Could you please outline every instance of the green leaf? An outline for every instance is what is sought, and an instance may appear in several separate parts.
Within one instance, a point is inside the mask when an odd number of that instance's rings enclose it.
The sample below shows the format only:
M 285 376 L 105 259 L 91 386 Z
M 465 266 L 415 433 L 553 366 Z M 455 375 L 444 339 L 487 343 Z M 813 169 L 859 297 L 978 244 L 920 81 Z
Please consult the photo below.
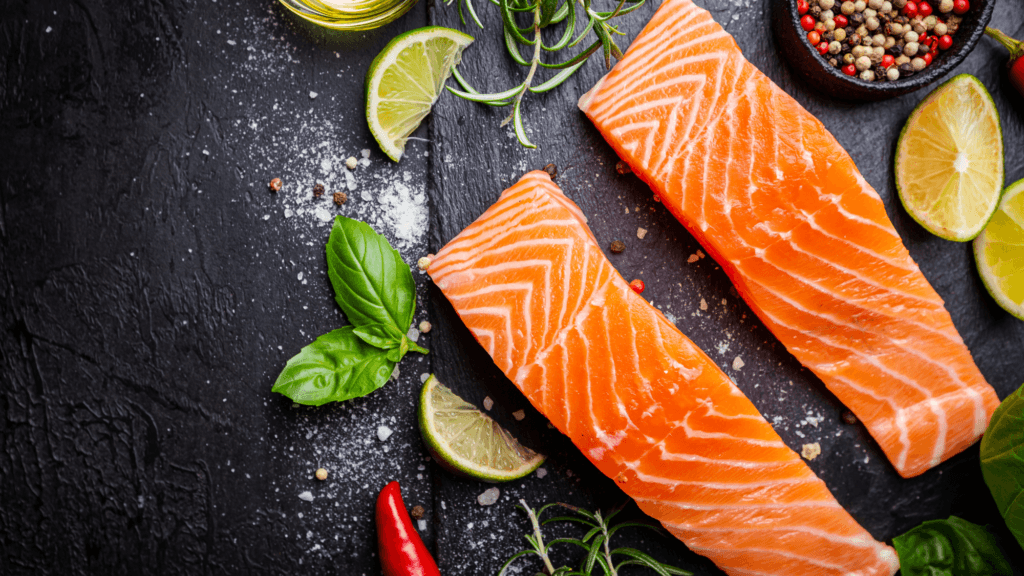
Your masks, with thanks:
M 947 520 L 928 521 L 893 539 L 893 543 L 899 557 L 902 576 L 1012 576 L 1013 571 L 999 549 L 994 537 L 983 527 L 951 515 Z
M 389 324 L 369 324 L 355 327 L 353 333 L 365 342 L 377 348 L 384 350 L 389 350 L 399 347 L 405 337 L 397 328 Z
M 388 359 L 385 351 L 368 344 L 355 334 L 353 326 L 347 326 L 322 335 L 289 360 L 273 386 L 273 391 L 287 396 L 297 403 L 309 405 L 321 405 L 328 402 L 345 400 L 366 395 L 383 386 L 391 376 L 395 363 Z
M 1024 385 L 1003 401 L 994 413 L 980 446 L 981 468 L 983 477 L 1007 525 L 1019 543 L 1024 547 Z
M 531 142 L 526 134 L 522 120 L 521 105 L 521 101 L 516 101 L 514 106 L 513 119 L 514 130 L 518 140 L 523 147 L 530 148 L 536 148 L 536 145 Z
M 335 290 L 335 298 L 351 324 L 362 326 L 374 324 L 391 324 L 403 335 L 409 329 L 415 310 L 415 284 L 409 267 L 383 236 L 376 233 L 365 223 L 342 216 L 336 216 L 326 248 L 329 277 Z
M 539 24 L 541 28 L 548 26 L 551 22 L 558 9 L 559 0 L 538 0 L 540 3 L 541 14 Z M 575 0 L 567 0 L 571 2 Z

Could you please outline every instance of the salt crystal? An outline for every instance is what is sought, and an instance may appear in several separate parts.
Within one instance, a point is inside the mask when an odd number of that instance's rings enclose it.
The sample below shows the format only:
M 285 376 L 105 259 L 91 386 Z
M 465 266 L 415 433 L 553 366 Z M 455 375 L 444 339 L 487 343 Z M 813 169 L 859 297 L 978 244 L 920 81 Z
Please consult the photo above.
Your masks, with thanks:
M 204 155 L 209 156 L 210 154 L 210 152 L 206 149 L 205 148 L 202 152 Z
M 303 500 L 308 502 L 312 502 L 314 500 L 314 496 L 312 495 L 310 491 L 304 491 L 298 495 L 299 498 Z
M 52 27 L 48 26 L 47 27 L 45 30 L 46 33 L 51 33 L 52 31 Z
M 744 368 L 745 364 L 743 360 L 742 360 L 740 356 L 736 356 L 733 361 L 732 364 L 732 368 L 735 370 L 740 370 L 743 366 Z
M 398 366 L 396 365 L 390 377 L 390 379 L 397 380 L 400 374 L 400 371 Z
M 496 503 L 500 495 L 500 491 L 497 487 L 493 487 L 486 490 L 477 497 L 478 503 L 483 506 L 489 506 Z
M 637 235 L 638 239 L 643 239 L 647 233 L 647 230 L 643 228 L 638 228 L 637 231 Z
M 269 215 L 265 215 L 261 218 L 265 221 L 269 220 L 270 219 L 270 215 L 268 214 Z
M 354 191 L 356 188 L 356 180 L 353 174 L 348 171 L 343 172 L 345 175 L 346 185 L 349 191 Z
M 382 425 L 377 428 L 377 436 L 380 441 L 385 441 L 393 434 L 393 430 L 388 427 L 384 425 Z
M 423 519 L 419 519 L 418 522 L 418 527 L 420 531 L 426 531 L 427 527 L 427 521 Z
M 317 207 L 314 213 L 316 218 L 322 222 L 330 222 L 333 218 L 329 210 L 321 206 L 322 207 Z
M 309 93 L 309 97 L 312 99 L 313 99 L 317 98 L 318 94 L 318 93 L 314 91 L 310 91 Z
M 236 41 L 232 40 L 227 40 L 227 44 L 232 45 L 230 46 L 234 46 L 238 43 Z
M 541 467 L 536 470 L 536 474 L 538 478 L 543 478 L 547 475 L 548 471 L 547 472 L 546 468 Z
M 360 153 L 363 159 L 368 159 L 370 155 L 371 151 L 370 149 L 362 149 Z
M 358 161 L 358 166 L 363 167 L 368 167 L 370 164 L 370 160 L 366 159 L 367 158 L 363 158 Z
M 284 211 L 284 216 L 285 218 L 289 218 L 293 216 L 294 214 L 293 210 L 286 208 Z
M 411 327 L 407 333 L 407 338 L 413 342 L 417 342 L 420 335 L 420 331 L 416 328 Z
M 301 281 L 302 280 L 304 275 L 303 272 L 298 272 L 297 277 L 297 279 Z
M 483 404 L 486 410 L 491 410 L 494 404 L 494 401 L 488 396 L 483 399 Z
M 420 376 L 421 383 L 425 383 L 429 378 L 429 373 L 422 373 Z
M 512 413 L 512 414 L 515 419 L 519 421 L 523 420 L 525 417 L 525 411 L 523 410 L 518 410 Z
M 821 448 L 819 442 L 813 443 L 807 443 L 802 446 L 801 456 L 809 461 L 814 459 L 821 454 Z

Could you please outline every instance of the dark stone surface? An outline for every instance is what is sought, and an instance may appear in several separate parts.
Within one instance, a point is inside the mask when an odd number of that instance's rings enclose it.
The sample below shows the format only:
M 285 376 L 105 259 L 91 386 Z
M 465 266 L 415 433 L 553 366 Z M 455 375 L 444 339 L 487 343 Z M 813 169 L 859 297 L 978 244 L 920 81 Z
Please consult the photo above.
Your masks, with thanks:
M 853 515 L 878 538 L 888 539 L 924 520 L 956 513 L 970 520 L 1001 525 L 978 472 L 976 448 L 916 479 L 900 480 L 861 426 L 842 423 L 839 403 L 786 352 L 743 304 L 713 261 L 685 262 L 699 247 L 637 179 L 615 174 L 615 156 L 574 104 L 603 72 L 595 60 L 554 93 L 527 98 L 526 124 L 539 150 L 525 151 L 498 124 L 505 113 L 445 96 L 398 167 L 379 154 L 362 117 L 362 78 L 372 57 L 397 33 L 429 22 L 456 26 L 454 7 L 421 3 L 401 20 L 376 31 L 330 38 L 297 24 L 269 0 L 119 2 L 111 0 L 6 0 L 0 25 L 0 329 L 0 574 L 378 574 L 371 506 L 377 491 L 392 478 L 402 482 L 406 503 L 427 508 L 425 537 L 446 574 L 490 574 L 519 546 L 527 524 L 513 506 L 520 497 L 535 506 L 557 500 L 606 509 L 628 502 L 497 371 L 441 296 L 419 273 L 419 320 L 429 318 L 436 328 L 420 341 L 433 352 L 403 360 L 399 379 L 365 399 L 317 409 L 297 407 L 269 390 L 284 361 L 315 336 L 345 323 L 332 298 L 322 250 L 329 228 L 311 208 L 366 219 L 400 246 L 408 262 L 442 245 L 475 218 L 526 170 L 556 162 L 561 186 L 581 206 L 602 246 L 622 238 L 628 250 L 611 258 L 626 278 L 643 278 L 648 296 L 735 379 L 793 447 L 820 440 L 824 453 L 811 464 Z M 768 1 L 703 1 L 735 36 L 749 58 L 832 129 L 885 200 L 891 218 L 923 271 L 944 299 L 984 374 L 1003 397 L 1024 381 L 1024 324 L 999 310 L 978 281 L 969 247 L 932 237 L 903 212 L 895 195 L 891 165 L 897 132 L 923 92 L 872 105 L 837 104 L 810 94 L 790 76 L 767 28 Z M 490 395 L 496 418 L 549 457 L 546 475 L 504 485 L 499 503 L 485 509 L 475 502 L 487 485 L 454 478 L 430 463 L 418 437 L 414 409 L 421 374 L 432 371 L 477 405 Z M 1008 183 L 1024 176 L 1024 100 L 1007 81 L 1004 52 L 985 39 L 956 72 L 974 72 L 989 88 L 1002 115 Z M 467 30 L 479 39 L 466 53 L 461 71 L 483 91 L 511 86 L 513 67 L 496 40 L 497 21 L 490 5 L 477 0 L 487 31 Z M 373 150 L 345 207 L 313 203 L 310 188 L 319 180 L 331 191 L 345 185 L 336 163 L 364 148 Z M 429 198 L 429 224 L 403 228 L 380 203 L 395 196 L 396 182 Z M 703 575 L 719 572 L 674 540 L 626 534 L 624 540 Z M 1021 0 L 999 0 L 993 21 L 1017 37 L 1024 36 Z M 652 4 L 621 20 L 628 41 L 656 7 Z M 270 195 L 265 184 L 275 176 L 285 180 L 284 191 Z M 824 417 L 817 426 L 799 425 L 809 412 Z M 322 484 L 312 478 L 319 465 L 332 473 Z M 381 424 L 395 431 L 385 442 L 377 438 Z M 736 354 L 747 364 L 737 372 L 730 368 Z M 510 414 L 525 408 L 521 423 Z

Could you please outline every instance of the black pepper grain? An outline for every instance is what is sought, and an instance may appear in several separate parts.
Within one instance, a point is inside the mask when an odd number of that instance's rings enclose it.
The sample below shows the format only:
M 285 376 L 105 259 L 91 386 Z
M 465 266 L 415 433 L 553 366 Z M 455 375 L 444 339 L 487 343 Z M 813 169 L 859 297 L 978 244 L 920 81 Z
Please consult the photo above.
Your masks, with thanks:
M 817 5 L 814 5 L 810 7 L 809 12 L 816 20 L 820 17 L 822 11 L 821 7 Z
M 616 240 L 611 243 L 610 248 L 611 252 L 617 254 L 622 252 L 625 250 L 626 246 L 624 242 L 620 240 Z
M 413 519 L 422 519 L 425 513 L 424 507 L 420 505 L 415 505 L 411 510 L 410 514 Z
M 545 165 L 543 169 L 554 180 L 558 175 L 558 173 L 556 165 L 552 163 L 548 163 L 550 164 Z
M 915 72 L 913 66 L 909 62 L 901 65 L 899 67 L 901 78 L 911 77 Z
M 864 24 L 865 20 L 864 14 L 859 12 L 854 12 L 856 13 L 850 15 L 849 18 L 850 22 L 857 26 Z
M 341 191 L 333 193 L 333 200 L 337 205 L 341 205 L 346 202 L 348 198 L 346 193 Z
M 315 198 L 319 198 L 325 193 L 325 189 L 322 183 L 316 183 L 313 188 L 313 194 Z
M 842 418 L 845 423 L 850 424 L 856 424 L 858 421 L 857 417 L 850 411 L 848 410 L 842 414 Z

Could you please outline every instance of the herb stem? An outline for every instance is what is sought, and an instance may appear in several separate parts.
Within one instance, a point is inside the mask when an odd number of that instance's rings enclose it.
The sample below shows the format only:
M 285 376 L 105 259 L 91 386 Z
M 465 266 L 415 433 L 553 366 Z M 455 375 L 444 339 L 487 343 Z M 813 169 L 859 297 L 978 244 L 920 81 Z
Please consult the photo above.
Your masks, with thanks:
M 527 512 L 532 525 L 538 554 L 544 562 L 546 571 L 550 575 L 554 573 L 555 569 L 548 556 L 547 551 L 544 545 L 539 521 L 533 509 L 528 506 L 524 499 L 520 499 L 520 503 Z
M 603 542 L 604 554 L 609 568 L 611 572 L 608 576 L 617 576 L 617 572 L 612 557 L 609 542 L 610 537 L 609 535 L 607 522 L 602 518 L 600 510 L 595 512 L 598 523 L 604 536 Z
M 513 111 L 501 122 L 501 127 L 505 126 L 514 119 L 516 111 L 521 104 L 523 96 L 528 92 L 537 69 L 540 62 L 541 56 L 542 41 L 541 36 L 541 2 L 538 0 L 534 13 L 533 29 L 535 34 L 534 39 L 534 52 L 528 74 L 520 90 L 513 101 Z

